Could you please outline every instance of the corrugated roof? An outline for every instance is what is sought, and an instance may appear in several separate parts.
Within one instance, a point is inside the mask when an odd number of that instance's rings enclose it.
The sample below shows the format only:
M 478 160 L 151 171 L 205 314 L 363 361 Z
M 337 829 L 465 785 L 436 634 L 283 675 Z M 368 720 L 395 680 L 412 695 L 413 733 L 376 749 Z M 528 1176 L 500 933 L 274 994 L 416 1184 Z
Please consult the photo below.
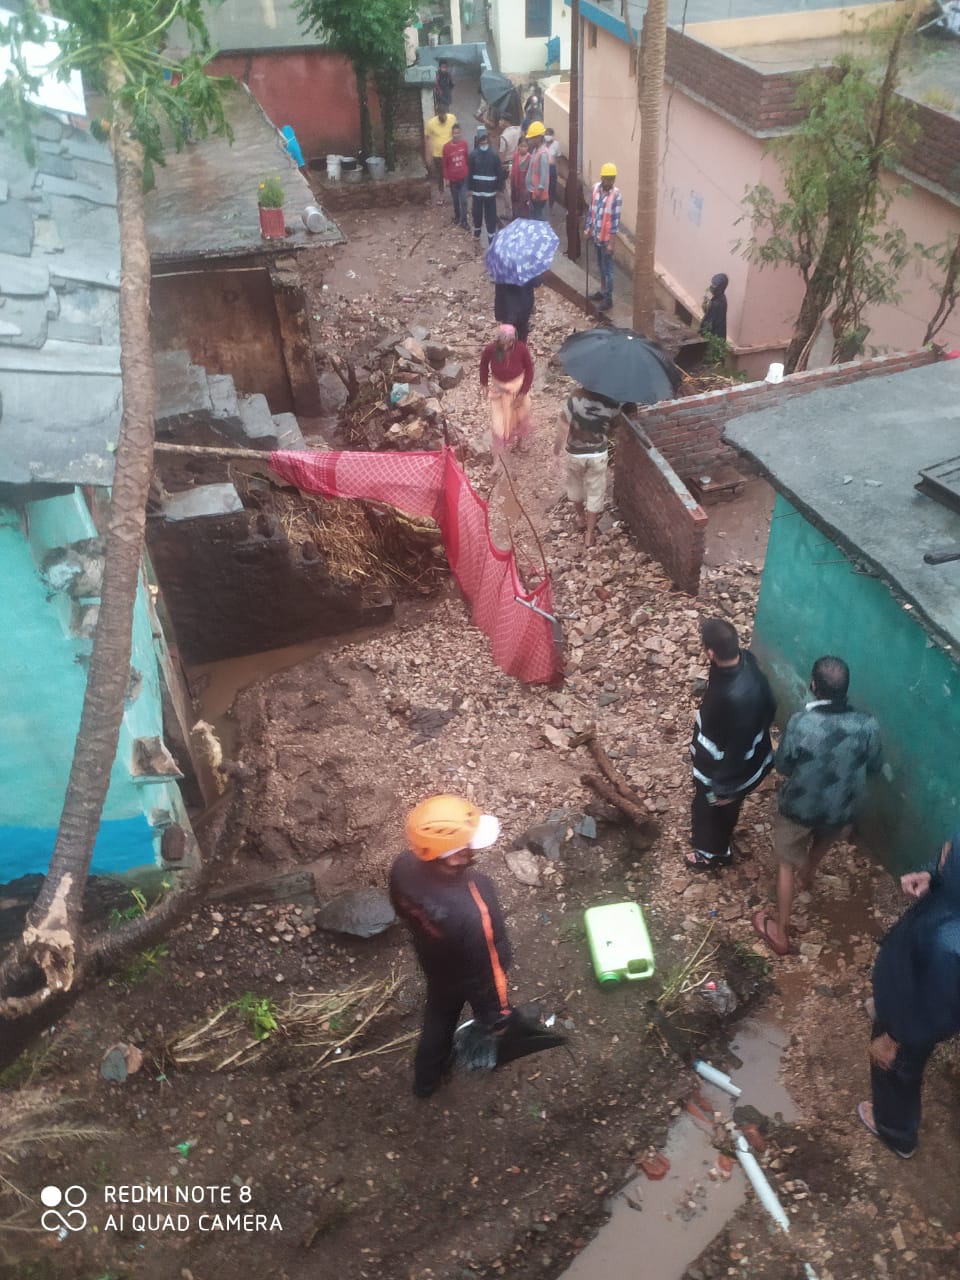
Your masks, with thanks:
M 0 285 L 0 481 L 19 485 L 32 482 L 109 484 L 113 473 L 113 451 L 121 419 L 118 301 L 120 273 L 119 238 L 113 165 L 109 149 L 88 134 L 46 113 L 36 122 L 37 158 L 32 165 L 8 136 L 0 135 Z
M 726 424 L 724 438 L 758 463 L 773 485 L 848 555 L 868 565 L 917 611 L 918 615 L 937 636 L 960 652 L 960 559 L 934 566 L 924 563 L 924 553 L 960 546 L 960 514 L 915 491 L 920 469 L 960 454 L 960 360 L 951 360 L 885 376 L 867 378 L 798 395 L 775 407 L 735 418 Z

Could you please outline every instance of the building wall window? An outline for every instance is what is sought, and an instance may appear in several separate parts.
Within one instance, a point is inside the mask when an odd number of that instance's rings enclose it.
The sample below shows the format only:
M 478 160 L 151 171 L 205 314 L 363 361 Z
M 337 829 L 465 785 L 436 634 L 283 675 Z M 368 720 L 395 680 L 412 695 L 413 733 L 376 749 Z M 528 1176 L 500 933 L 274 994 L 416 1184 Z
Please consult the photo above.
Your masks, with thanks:
M 551 34 L 551 14 L 552 0 L 525 0 L 525 34 L 527 39 L 538 38 L 549 38 Z

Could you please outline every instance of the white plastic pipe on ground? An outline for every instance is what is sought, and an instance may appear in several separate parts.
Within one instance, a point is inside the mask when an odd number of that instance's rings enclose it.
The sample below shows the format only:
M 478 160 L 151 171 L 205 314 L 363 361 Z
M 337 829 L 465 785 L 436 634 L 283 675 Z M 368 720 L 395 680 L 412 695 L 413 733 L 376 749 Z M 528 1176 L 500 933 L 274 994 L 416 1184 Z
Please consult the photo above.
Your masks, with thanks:
M 733 1133 L 737 1157 L 746 1175 L 763 1206 L 784 1232 L 789 1232 L 789 1220 L 783 1208 L 751 1151 L 746 1139 L 740 1131 L 735 1129 Z
M 740 1097 L 742 1090 L 733 1083 L 729 1076 L 700 1059 L 694 1062 L 694 1069 L 701 1077 L 735 1098 Z

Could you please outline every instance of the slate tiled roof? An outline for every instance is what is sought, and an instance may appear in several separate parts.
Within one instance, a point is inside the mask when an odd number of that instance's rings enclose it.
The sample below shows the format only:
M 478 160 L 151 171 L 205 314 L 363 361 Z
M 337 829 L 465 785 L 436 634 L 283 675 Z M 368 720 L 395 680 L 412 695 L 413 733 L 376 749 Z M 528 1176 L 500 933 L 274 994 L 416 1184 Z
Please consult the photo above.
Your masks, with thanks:
M 46 113 L 35 124 L 36 160 L 32 165 L 7 135 L 0 137 L 0 482 L 24 484 L 32 481 L 109 484 L 121 414 L 118 314 L 120 263 L 114 172 L 110 150 L 82 131 Z

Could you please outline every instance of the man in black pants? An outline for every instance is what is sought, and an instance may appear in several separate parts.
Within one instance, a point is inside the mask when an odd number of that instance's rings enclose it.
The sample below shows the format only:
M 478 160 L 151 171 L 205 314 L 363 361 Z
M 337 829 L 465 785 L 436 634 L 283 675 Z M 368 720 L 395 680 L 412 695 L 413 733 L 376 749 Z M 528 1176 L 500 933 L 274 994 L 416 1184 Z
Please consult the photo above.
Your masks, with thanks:
M 485 126 L 479 126 L 476 133 L 474 147 L 469 156 L 469 188 L 472 199 L 474 237 L 479 243 L 482 225 L 485 221 L 489 243 L 497 232 L 496 196 L 503 183 L 503 172 L 497 152 L 490 145 L 489 136 Z
M 427 995 L 420 1038 L 415 1052 L 413 1093 L 423 1099 L 435 1093 L 452 1063 L 454 1033 L 465 1002 L 471 1005 L 476 1024 L 495 1035 L 505 1028 L 511 1013 L 505 975 L 512 955 L 497 895 L 490 878 L 471 869 L 476 850 L 491 846 L 499 836 L 499 821 L 458 796 L 439 795 L 422 802 L 408 816 L 406 827 L 409 848 L 400 854 L 391 867 L 389 891 L 395 909 L 408 927 L 426 981 Z
M 768 682 L 752 654 L 740 649 L 736 629 L 725 619 L 713 618 L 701 621 L 700 636 L 711 666 L 707 689 L 695 720 L 690 748 L 694 786 L 692 808 L 691 853 L 685 860 L 688 869 L 697 872 L 728 866 L 733 858 L 730 843 L 744 798 L 755 789 L 772 768 L 774 760 L 770 732 L 776 705 Z

